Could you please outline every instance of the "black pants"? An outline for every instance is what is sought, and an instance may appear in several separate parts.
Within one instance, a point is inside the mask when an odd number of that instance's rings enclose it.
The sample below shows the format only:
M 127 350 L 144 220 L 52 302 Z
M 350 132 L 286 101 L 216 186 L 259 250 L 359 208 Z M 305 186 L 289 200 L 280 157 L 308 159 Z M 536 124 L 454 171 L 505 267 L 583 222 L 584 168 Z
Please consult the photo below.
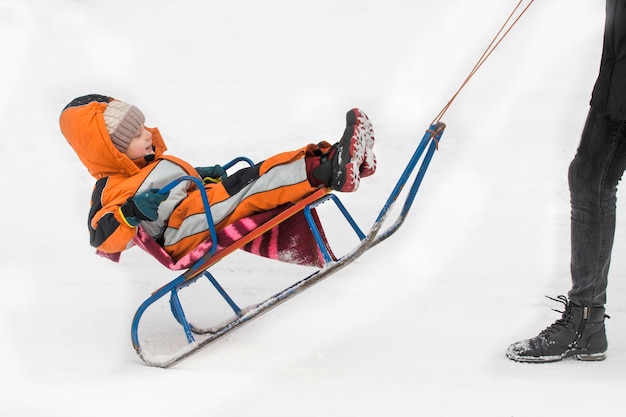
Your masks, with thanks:
M 569 293 L 570 300 L 578 305 L 601 306 L 606 303 L 607 279 L 616 225 L 616 196 L 617 186 L 626 167 L 626 121 L 615 119 L 595 111 L 592 107 L 589 112 L 577 153 L 569 168 L 569 184 L 571 199 L 571 265 L 572 287 Z

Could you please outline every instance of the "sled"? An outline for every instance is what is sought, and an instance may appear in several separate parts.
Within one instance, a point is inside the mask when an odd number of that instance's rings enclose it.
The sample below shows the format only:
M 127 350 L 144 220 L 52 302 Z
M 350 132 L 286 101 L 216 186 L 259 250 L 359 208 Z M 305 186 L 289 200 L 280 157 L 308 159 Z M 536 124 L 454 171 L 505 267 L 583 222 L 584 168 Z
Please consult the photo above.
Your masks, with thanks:
M 411 207 L 446 126 L 437 121 L 426 131 L 368 233 L 364 233 L 335 194 L 328 189 L 320 189 L 295 204 L 243 219 L 229 226 L 234 230 L 242 226 L 245 233 L 238 232 L 231 234 L 215 230 L 208 200 L 202 192 L 207 221 L 210 226 L 210 238 L 206 243 L 205 252 L 198 259 L 186 260 L 192 264 L 174 279 L 151 294 L 137 309 L 131 325 L 131 338 L 134 349 L 143 362 L 151 366 L 167 368 L 181 361 L 223 337 L 348 265 L 367 251 L 395 233 L 404 222 Z M 307 276 L 260 302 L 242 307 L 222 286 L 210 270 L 218 262 L 239 249 L 249 250 L 260 239 L 291 221 L 297 224 L 305 223 L 314 243 L 305 247 L 309 253 L 301 254 L 309 257 L 303 261 L 302 265 L 315 265 L 316 269 Z M 173 353 L 154 352 L 144 346 L 140 340 L 139 331 L 142 318 L 150 308 L 154 309 L 157 302 L 167 303 L 173 319 L 182 329 L 181 333 L 185 339 L 184 346 Z M 179 292 L 202 279 L 206 279 L 217 295 L 232 311 L 231 317 L 224 321 L 203 327 L 189 322 Z M 356 235 L 359 243 L 344 255 L 336 257 L 325 236 L 316 208 L 331 202 Z M 140 231 L 136 243 L 170 269 L 177 269 L 181 266 L 167 260 L 157 243 L 149 239 Z M 402 193 L 405 199 L 397 217 L 386 229 L 381 228 Z M 194 177 L 182 177 L 160 191 L 165 193 L 182 181 L 194 181 L 202 189 L 202 182 Z M 226 169 L 234 163 L 242 161 L 252 164 L 247 158 L 239 158 L 226 165 Z M 412 177 L 413 181 L 407 191 L 405 186 Z

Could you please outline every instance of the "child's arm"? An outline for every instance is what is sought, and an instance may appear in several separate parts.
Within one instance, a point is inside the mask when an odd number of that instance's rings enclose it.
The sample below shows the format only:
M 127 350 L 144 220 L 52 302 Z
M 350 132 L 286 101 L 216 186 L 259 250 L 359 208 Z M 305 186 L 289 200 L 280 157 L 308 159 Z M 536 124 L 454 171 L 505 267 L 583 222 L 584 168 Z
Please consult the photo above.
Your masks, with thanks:
M 103 252 L 110 253 L 120 252 L 127 248 L 129 243 L 135 235 L 137 226 L 143 221 L 155 221 L 158 217 L 158 206 L 167 199 L 169 193 L 160 193 L 158 189 L 151 189 L 130 197 L 122 204 L 111 203 L 103 207 L 102 195 L 108 181 L 105 177 L 97 183 L 92 196 L 92 207 L 89 218 L 91 245 Z
M 92 194 L 91 207 L 89 214 L 88 224 L 90 235 L 90 244 L 103 252 L 110 253 L 120 252 L 126 249 L 136 233 L 136 228 L 124 221 L 124 217 L 120 212 L 121 205 L 111 204 L 103 206 L 102 195 L 107 184 L 109 178 L 104 178 L 97 181 Z
M 97 212 L 95 216 L 91 218 L 89 223 L 90 229 L 90 243 L 99 250 L 106 253 L 115 253 L 120 252 L 128 248 L 129 244 L 136 234 L 136 227 L 124 222 L 123 216 L 119 212 L 119 205 L 116 211 L 115 207 L 108 207 Z

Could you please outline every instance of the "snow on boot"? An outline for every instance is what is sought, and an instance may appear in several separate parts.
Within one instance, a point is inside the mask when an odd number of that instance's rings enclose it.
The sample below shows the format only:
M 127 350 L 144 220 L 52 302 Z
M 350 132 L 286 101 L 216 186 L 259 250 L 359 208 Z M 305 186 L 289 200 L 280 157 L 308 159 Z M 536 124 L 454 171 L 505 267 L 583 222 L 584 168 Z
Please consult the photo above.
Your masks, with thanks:
M 604 307 L 595 307 L 579 306 L 571 302 L 565 296 L 561 295 L 556 298 L 547 298 L 563 303 L 565 308 L 560 319 L 533 338 L 512 344 L 507 350 L 506 355 L 509 359 L 520 362 L 544 363 L 558 361 L 564 358 L 571 357 L 585 361 L 598 361 L 606 359 L 607 342 L 604 321 L 606 316 Z
M 374 174 L 376 170 L 376 158 L 373 151 L 373 147 L 375 143 L 375 139 L 372 124 L 365 114 L 363 114 L 364 118 L 365 129 L 370 132 L 367 138 L 363 164 L 360 167 L 360 177 L 363 178 L 370 176 Z

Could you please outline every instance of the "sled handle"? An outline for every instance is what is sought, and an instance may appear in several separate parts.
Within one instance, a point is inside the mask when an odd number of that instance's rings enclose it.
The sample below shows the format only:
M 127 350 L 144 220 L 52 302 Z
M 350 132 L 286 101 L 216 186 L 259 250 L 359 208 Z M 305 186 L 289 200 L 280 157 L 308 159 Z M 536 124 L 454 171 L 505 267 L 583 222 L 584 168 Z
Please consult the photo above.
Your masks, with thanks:
M 224 165 L 223 166 L 223 167 L 226 171 L 236 164 L 240 162 L 244 162 L 248 164 L 250 166 L 254 166 L 254 162 L 250 159 L 246 157 L 241 156 L 236 158 L 235 158 Z
M 203 203 L 205 214 L 210 234 L 211 240 L 213 244 L 208 252 L 212 255 L 217 251 L 217 235 L 210 208 L 210 205 L 204 185 L 203 181 L 200 179 L 189 175 L 183 176 L 176 179 L 165 186 L 158 191 L 159 194 L 164 194 L 168 193 L 179 184 L 184 181 L 191 181 L 199 188 Z

